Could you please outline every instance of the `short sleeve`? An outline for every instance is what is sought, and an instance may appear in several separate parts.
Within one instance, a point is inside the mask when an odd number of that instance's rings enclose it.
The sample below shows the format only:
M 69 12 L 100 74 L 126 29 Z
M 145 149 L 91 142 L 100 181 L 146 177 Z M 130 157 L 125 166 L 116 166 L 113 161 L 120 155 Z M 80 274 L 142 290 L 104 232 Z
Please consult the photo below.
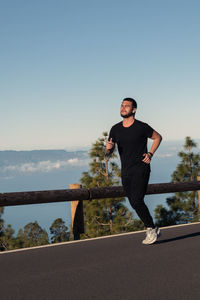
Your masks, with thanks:
M 114 127 L 112 127 L 109 134 L 108 140 L 110 140 L 112 137 L 112 140 L 115 144 L 116 141 L 115 134 L 114 130 L 115 132 Z
M 145 127 L 144 125 L 145 135 L 146 137 L 151 138 L 153 134 L 154 129 L 146 123 L 144 123 Z

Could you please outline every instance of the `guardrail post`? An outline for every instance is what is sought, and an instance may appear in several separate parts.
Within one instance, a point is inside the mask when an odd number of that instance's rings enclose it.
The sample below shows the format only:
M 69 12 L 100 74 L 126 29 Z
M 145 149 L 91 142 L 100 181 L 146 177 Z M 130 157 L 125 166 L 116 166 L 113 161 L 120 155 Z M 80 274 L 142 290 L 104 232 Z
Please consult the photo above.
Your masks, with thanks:
M 74 238 L 74 240 L 79 240 L 80 238 L 80 234 L 84 233 L 84 221 L 83 208 L 83 204 L 82 200 L 78 201 L 71 201 L 71 207 L 72 223 L 72 227 Z M 79 189 L 83 187 L 79 184 L 71 184 L 69 185 L 70 189 Z
M 200 190 L 198 190 L 198 209 L 200 212 Z M 197 181 L 200 181 L 200 176 L 197 176 Z

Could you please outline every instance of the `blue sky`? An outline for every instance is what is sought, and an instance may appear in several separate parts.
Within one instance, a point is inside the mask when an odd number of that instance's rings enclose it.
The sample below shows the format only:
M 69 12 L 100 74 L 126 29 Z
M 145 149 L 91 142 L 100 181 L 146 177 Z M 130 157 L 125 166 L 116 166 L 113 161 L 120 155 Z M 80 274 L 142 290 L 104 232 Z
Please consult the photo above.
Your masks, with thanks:
M 162 134 L 164 140 L 183 140 L 188 135 L 195 139 L 199 138 L 200 86 L 200 20 L 199 16 L 200 1 L 196 0 L 187 1 L 183 0 L 145 0 L 141 1 L 127 0 L 64 0 L 6 1 L 0 0 L 0 100 L 1 104 L 0 115 L 0 150 L 10 149 L 18 150 L 63 148 L 67 149 L 87 147 L 98 138 L 103 131 L 108 131 L 112 125 L 120 121 L 119 108 L 123 97 L 134 97 L 138 103 L 137 118 L 146 122 Z

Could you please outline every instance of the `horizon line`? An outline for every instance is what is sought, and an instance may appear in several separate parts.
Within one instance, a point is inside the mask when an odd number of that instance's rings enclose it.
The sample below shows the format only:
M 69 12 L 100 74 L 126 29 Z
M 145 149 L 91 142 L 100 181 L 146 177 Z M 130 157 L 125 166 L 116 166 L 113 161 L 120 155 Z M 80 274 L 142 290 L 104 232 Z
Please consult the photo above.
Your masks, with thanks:
M 91 147 L 92 146 L 92 142 L 91 144 L 85 145 L 76 146 L 66 147 L 53 147 L 49 146 L 48 149 L 46 146 L 42 147 L 38 146 L 38 148 L 18 148 L 13 148 L 1 149 L 0 152 L 7 151 L 17 151 L 15 152 L 22 151 L 56 151 L 60 150 L 61 151 L 65 151 L 69 152 L 74 151 L 85 151 Z M 163 140 L 162 143 L 176 143 L 174 142 L 180 143 L 184 142 L 185 139 L 169 139 L 167 140 Z M 193 138 L 193 140 L 199 140 L 200 142 L 200 138 Z

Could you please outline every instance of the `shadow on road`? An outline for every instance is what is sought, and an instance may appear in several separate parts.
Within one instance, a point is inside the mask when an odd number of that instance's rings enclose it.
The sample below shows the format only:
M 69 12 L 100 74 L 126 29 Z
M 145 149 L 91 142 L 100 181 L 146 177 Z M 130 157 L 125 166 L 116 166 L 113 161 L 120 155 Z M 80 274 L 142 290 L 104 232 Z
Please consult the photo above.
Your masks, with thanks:
M 200 232 L 195 232 L 197 233 L 193 233 L 189 234 L 176 237 L 164 240 L 157 241 L 155 244 L 159 244 L 171 242 L 184 239 L 188 238 L 197 237 L 195 236 L 200 236 Z

